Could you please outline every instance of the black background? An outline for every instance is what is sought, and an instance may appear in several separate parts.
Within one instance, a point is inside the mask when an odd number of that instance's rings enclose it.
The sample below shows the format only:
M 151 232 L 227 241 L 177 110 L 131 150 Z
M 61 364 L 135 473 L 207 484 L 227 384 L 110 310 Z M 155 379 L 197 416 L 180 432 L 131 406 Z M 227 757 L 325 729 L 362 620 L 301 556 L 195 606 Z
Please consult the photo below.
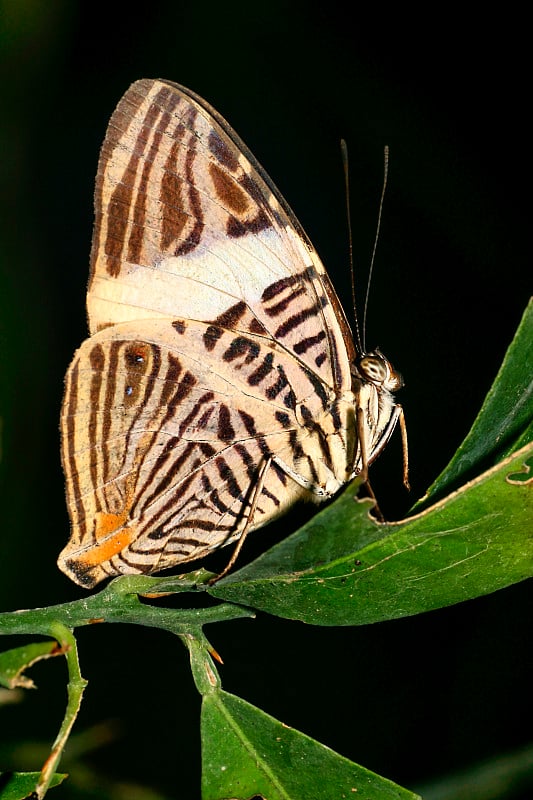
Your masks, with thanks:
M 345 201 L 339 138 L 348 140 L 351 165 L 351 197 L 357 281 L 365 284 L 376 225 L 385 143 L 391 150 L 390 174 L 369 309 L 367 342 L 380 347 L 405 376 L 406 387 L 401 393 L 410 436 L 412 493 L 409 499 L 401 487 L 401 450 L 396 441 L 373 468 L 373 487 L 388 518 L 400 518 L 443 468 L 470 427 L 519 322 L 531 288 L 525 260 L 530 231 L 527 195 L 530 190 L 526 24 L 508 8 L 468 20 L 464 7 L 436 6 L 414 13 L 402 4 L 394 11 L 354 6 L 350 18 L 340 2 L 203 3 L 153 2 L 140 9 L 118 3 L 64 3 L 1 2 L 0 243 L 1 269 L 0 332 L 3 441 L 0 552 L 0 609 L 42 606 L 83 596 L 54 566 L 68 533 L 58 446 L 58 417 L 64 370 L 86 332 L 84 301 L 92 223 L 92 194 L 99 147 L 111 112 L 130 82 L 143 76 L 175 79 L 203 96 L 225 116 L 272 176 L 319 250 L 346 309 L 350 307 Z M 225 660 L 223 686 L 365 766 L 413 788 L 436 777 L 520 747 L 531 740 L 531 582 L 476 601 L 415 618 L 361 628 L 316 628 L 266 617 L 214 626 L 206 632 Z M 199 702 L 182 646 L 166 633 L 123 626 L 99 626 L 79 631 L 82 672 L 90 682 L 76 732 L 113 719 L 114 740 L 85 758 L 102 777 L 146 784 L 171 797 L 199 797 Z M 64 710 L 63 665 L 50 661 L 34 670 L 40 691 L 0 710 L 0 751 L 23 737 L 52 741 Z M 304 508 L 254 538 L 243 558 L 296 528 Z M 72 784 L 55 791 L 56 797 L 72 797 Z

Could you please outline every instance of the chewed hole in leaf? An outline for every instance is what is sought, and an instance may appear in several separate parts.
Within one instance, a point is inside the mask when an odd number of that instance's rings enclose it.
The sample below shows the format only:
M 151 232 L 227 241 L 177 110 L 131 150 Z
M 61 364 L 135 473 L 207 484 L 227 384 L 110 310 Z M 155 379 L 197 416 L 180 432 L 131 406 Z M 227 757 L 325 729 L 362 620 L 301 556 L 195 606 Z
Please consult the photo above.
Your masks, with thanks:
M 511 484 L 524 486 L 533 483 L 533 456 L 524 462 L 522 471 L 514 472 L 506 476 L 506 481 Z

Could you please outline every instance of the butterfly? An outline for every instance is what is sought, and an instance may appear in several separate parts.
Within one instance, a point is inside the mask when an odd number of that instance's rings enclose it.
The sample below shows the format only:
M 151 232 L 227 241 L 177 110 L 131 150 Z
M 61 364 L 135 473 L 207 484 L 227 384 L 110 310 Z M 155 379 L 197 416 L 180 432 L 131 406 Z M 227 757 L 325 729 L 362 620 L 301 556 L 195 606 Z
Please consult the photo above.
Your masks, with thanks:
M 385 446 L 403 413 L 392 394 L 403 381 L 380 351 L 359 352 L 338 299 L 316 251 L 271 179 L 221 115 L 190 90 L 169 81 L 144 79 L 132 84 L 112 114 L 100 155 L 95 192 L 95 219 L 87 300 L 90 335 L 75 354 L 67 373 L 61 416 L 62 456 L 71 526 L 70 540 L 59 556 L 58 565 L 77 584 L 90 589 L 101 580 L 121 574 L 149 574 L 199 558 L 274 519 L 300 499 L 327 500 L 356 475 L 363 474 Z

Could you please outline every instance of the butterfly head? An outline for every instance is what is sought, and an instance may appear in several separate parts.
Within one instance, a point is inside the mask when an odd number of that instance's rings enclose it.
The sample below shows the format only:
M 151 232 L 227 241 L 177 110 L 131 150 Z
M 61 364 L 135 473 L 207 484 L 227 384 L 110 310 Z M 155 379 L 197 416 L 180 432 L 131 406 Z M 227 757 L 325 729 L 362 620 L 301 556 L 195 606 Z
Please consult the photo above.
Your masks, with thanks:
M 353 367 L 354 377 L 357 377 L 365 382 L 373 384 L 378 390 L 383 389 L 393 392 L 401 388 L 404 383 L 401 374 L 395 370 L 389 360 L 376 348 L 376 350 L 365 353 L 356 360 Z

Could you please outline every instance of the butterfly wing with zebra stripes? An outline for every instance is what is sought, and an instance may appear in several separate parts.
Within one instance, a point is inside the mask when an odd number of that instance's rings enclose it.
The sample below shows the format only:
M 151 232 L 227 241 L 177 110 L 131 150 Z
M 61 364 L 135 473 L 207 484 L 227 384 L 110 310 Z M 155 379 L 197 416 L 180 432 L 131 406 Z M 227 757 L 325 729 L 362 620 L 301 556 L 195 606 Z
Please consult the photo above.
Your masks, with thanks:
M 89 587 L 112 575 L 153 572 L 200 557 L 274 518 L 302 496 L 326 499 L 370 463 L 385 444 L 399 415 L 389 390 L 399 386 L 399 378 L 381 354 L 357 355 L 346 319 L 320 259 L 287 204 L 255 159 L 220 115 L 190 91 L 167 81 L 141 80 L 131 86 L 112 115 L 101 152 L 96 187 L 96 216 L 87 304 L 91 336 L 77 352 L 67 374 L 62 416 L 62 455 L 72 527 L 71 538 L 59 558 L 59 566 L 78 584 Z

